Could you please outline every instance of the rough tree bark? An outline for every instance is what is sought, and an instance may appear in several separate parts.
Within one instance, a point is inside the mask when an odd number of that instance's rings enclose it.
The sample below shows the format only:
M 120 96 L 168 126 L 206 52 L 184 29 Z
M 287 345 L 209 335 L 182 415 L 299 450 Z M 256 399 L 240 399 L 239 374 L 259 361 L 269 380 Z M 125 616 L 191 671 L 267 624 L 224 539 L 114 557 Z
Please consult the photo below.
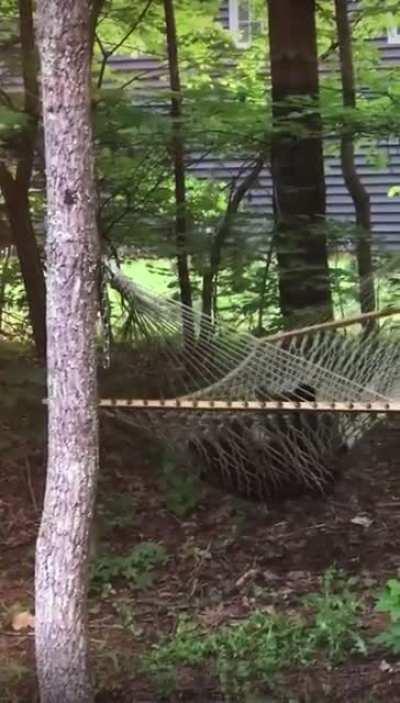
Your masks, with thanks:
M 192 296 L 187 249 L 187 228 L 186 191 L 185 156 L 184 142 L 182 132 L 182 96 L 179 67 L 178 50 L 174 6 L 173 0 L 164 0 L 164 8 L 171 97 L 172 140 L 171 147 L 173 158 L 175 188 L 176 222 L 177 265 L 181 302 L 188 307 L 192 308 Z M 184 320 L 184 331 L 187 342 L 193 343 L 194 332 L 189 320 Z
M 29 118 L 29 124 L 14 146 L 17 153 L 17 161 L 14 173 L 9 169 L 4 161 L 0 161 L 0 189 L 4 199 L 7 216 L 18 256 L 28 302 L 30 317 L 36 349 L 39 357 L 44 358 L 46 350 L 46 340 L 45 303 L 46 297 L 44 276 L 37 242 L 31 218 L 29 196 L 40 111 L 39 91 L 37 73 L 37 59 L 35 45 L 33 21 L 33 7 L 32 0 L 18 0 L 23 81 L 24 89 L 24 111 Z
M 332 318 L 333 312 L 329 276 L 327 247 L 324 220 L 326 205 L 322 146 L 318 109 L 311 113 L 309 104 L 303 111 L 302 104 L 296 106 L 299 128 L 304 131 L 295 137 L 283 128 L 286 120 L 290 121 L 293 107 L 289 100 L 296 97 L 318 99 L 319 89 L 314 0 L 267 0 L 268 13 L 273 110 L 276 127 L 271 156 L 275 195 L 275 214 L 277 225 L 277 253 L 281 310 L 287 324 L 301 324 L 307 318 L 322 320 Z
M 39 0 L 37 9 L 41 60 L 48 203 L 47 277 L 48 387 L 49 436 L 47 484 L 36 555 L 36 654 L 41 703 L 90 703 L 93 699 L 88 660 L 87 599 L 89 542 L 94 508 L 98 461 L 98 437 L 95 336 L 97 307 L 98 241 L 96 229 L 96 212 L 91 123 L 90 90 L 89 0 Z
M 356 251 L 359 277 L 360 307 L 362 312 L 368 312 L 375 309 L 375 297 L 374 270 L 371 243 L 371 223 L 370 200 L 369 195 L 358 174 L 355 159 L 355 153 L 353 136 L 351 132 L 344 133 L 341 139 L 341 161 L 343 174 L 346 186 L 354 205 L 356 216 L 356 224 L 358 229 L 356 243 Z M 350 20 L 349 21 L 347 0 L 335 0 L 335 6 L 343 100 L 344 107 L 356 109 L 356 94 Z

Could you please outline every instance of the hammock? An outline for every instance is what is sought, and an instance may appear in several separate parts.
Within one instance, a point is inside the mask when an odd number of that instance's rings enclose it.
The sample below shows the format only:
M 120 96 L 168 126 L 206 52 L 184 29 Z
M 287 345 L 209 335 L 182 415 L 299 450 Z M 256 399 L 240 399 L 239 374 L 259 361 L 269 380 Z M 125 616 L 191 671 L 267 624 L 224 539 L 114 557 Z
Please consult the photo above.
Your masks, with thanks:
M 338 455 L 362 436 L 380 417 L 375 408 L 388 408 L 400 394 L 400 348 L 396 310 L 373 314 L 376 323 L 366 329 L 359 318 L 258 339 L 244 332 L 215 326 L 211 320 L 173 300 L 159 298 L 133 283 L 114 265 L 109 265 L 110 284 L 128 301 L 135 344 L 134 357 L 140 371 L 136 396 L 143 400 L 130 410 L 132 422 L 164 440 L 205 478 L 215 484 L 245 497 L 269 501 L 308 492 L 324 493 L 335 480 L 338 472 Z M 347 412 L 329 411 L 330 405 L 335 403 Z M 193 333 L 189 345 L 185 333 L 189 328 Z M 159 399 L 160 403 L 146 404 L 146 400 Z M 359 412 L 363 409 L 373 408 L 376 412 Z M 245 411 L 238 412 L 238 400 Z M 178 399 L 176 403 L 162 399 Z

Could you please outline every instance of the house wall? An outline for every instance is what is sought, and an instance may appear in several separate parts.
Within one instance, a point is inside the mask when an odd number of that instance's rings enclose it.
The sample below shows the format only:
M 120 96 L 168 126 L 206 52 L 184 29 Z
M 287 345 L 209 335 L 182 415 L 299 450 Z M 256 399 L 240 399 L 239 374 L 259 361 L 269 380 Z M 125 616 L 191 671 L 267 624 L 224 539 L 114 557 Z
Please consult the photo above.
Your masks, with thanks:
M 400 198 L 389 198 L 387 194 L 390 187 L 400 183 L 400 140 L 394 140 L 383 147 L 387 151 L 388 163 L 384 169 L 378 170 L 366 161 L 365 156 L 359 155 L 357 161 L 359 172 L 371 198 L 373 232 L 376 244 L 392 249 L 400 250 Z M 125 56 L 112 57 L 110 64 L 118 74 L 132 81 L 135 98 L 139 103 L 152 95 L 155 110 L 161 105 L 158 97 L 161 91 L 168 91 L 168 72 L 167 63 L 150 56 L 133 57 Z M 327 156 L 325 162 L 327 193 L 327 217 L 343 222 L 354 222 L 354 209 L 344 183 L 338 158 Z M 236 159 L 218 159 L 209 154 L 202 161 L 189 169 L 196 177 L 213 179 L 229 182 L 238 175 L 242 163 Z M 272 183 L 268 169 L 264 169 L 258 180 L 257 186 L 252 190 L 246 203 L 247 210 L 258 218 L 272 215 Z M 0 79 L 10 93 L 20 94 L 21 86 L 18 46 L 0 55 Z M 400 44 L 389 43 L 386 36 L 372 41 L 379 50 L 383 67 L 400 67 Z M 227 29 L 229 22 L 229 0 L 223 0 L 216 19 Z
M 358 171 L 370 195 L 371 201 L 371 216 L 376 246 L 392 250 L 400 250 L 400 200 L 388 197 L 387 192 L 393 184 L 400 182 L 400 149 L 398 144 L 387 147 L 389 162 L 388 168 L 382 171 L 378 171 L 368 164 L 364 156 L 358 155 L 356 161 Z M 338 222 L 350 223 L 354 221 L 354 209 L 343 180 L 339 158 L 325 158 L 325 173 L 327 193 L 327 217 Z M 244 208 L 257 219 L 273 215 L 273 190 L 272 181 L 268 169 L 264 169 L 258 179 L 256 187 L 249 191 Z M 194 176 L 228 182 L 238 173 L 240 164 L 235 160 L 219 160 L 208 156 L 189 170 Z
M 217 18 L 216 18 L 225 29 L 229 29 L 229 0 L 222 0 L 218 11 Z
M 400 198 L 388 198 L 388 190 L 393 185 L 400 184 L 400 140 L 392 140 L 391 143 L 382 144 L 382 148 L 386 154 L 387 164 L 384 169 L 376 169 L 362 153 L 357 156 L 358 171 L 366 187 L 371 199 L 371 216 L 375 243 L 378 247 L 382 247 L 392 250 L 400 250 Z M 124 72 L 136 78 L 132 86 L 136 86 L 135 99 L 139 101 L 153 92 L 156 109 L 158 92 L 168 89 L 167 64 L 145 56 L 136 58 L 122 57 L 114 57 L 111 64 L 117 72 Z M 339 159 L 328 155 L 325 159 L 325 170 L 327 193 L 327 217 L 340 222 L 354 223 L 354 207 L 343 180 Z M 189 168 L 190 173 L 198 177 L 229 182 L 240 173 L 241 163 L 238 159 L 217 158 L 208 154 L 199 162 Z M 264 169 L 258 180 L 257 185 L 250 193 L 245 204 L 246 209 L 257 218 L 272 216 L 272 181 L 268 169 Z M 390 44 L 386 36 L 372 41 L 381 54 L 383 68 L 400 66 L 400 44 Z M 226 29 L 229 25 L 229 0 L 223 0 L 216 18 Z

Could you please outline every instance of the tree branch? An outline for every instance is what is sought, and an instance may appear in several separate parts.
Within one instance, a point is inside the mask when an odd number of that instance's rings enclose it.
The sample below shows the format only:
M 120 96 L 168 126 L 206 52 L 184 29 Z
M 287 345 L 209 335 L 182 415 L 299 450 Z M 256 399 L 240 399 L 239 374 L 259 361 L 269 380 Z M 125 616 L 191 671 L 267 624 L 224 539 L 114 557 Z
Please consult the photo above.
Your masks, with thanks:
M 98 24 L 99 18 L 105 4 L 105 0 L 91 0 L 90 16 L 89 21 L 90 22 L 89 29 L 90 55 L 92 60 L 93 55 L 95 38 L 96 34 L 96 28 Z
M 203 275 L 202 302 L 202 311 L 204 315 L 210 317 L 212 313 L 212 303 L 214 295 L 214 282 L 220 268 L 222 249 L 226 239 L 229 234 L 233 218 L 237 212 L 243 199 L 248 191 L 253 186 L 264 166 L 270 149 L 265 148 L 255 160 L 253 166 L 247 175 L 231 193 L 226 211 L 222 221 L 218 228 L 212 243 L 210 255 L 210 263 L 208 271 Z M 200 333 L 200 337 L 209 334 L 209 325 L 205 324 Z
M 94 30 L 94 36 L 99 46 L 102 56 L 102 61 L 97 82 L 97 88 L 100 89 L 102 85 L 105 71 L 109 58 L 116 53 L 138 27 L 145 17 L 149 9 L 153 3 L 153 0 L 147 0 L 147 3 L 133 25 L 126 33 L 121 40 L 110 49 L 106 50 L 98 34 Z

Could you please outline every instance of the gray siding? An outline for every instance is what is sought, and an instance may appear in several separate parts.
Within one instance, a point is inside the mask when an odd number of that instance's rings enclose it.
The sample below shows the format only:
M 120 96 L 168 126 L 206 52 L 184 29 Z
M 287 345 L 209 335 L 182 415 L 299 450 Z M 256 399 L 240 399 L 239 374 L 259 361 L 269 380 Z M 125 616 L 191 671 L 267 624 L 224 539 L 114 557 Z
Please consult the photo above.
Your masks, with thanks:
M 216 19 L 225 29 L 229 29 L 229 0 L 222 0 L 222 1 L 219 8 Z
M 389 187 L 400 183 L 400 145 L 398 141 L 387 146 L 388 158 L 388 166 L 380 171 L 368 164 L 362 155 L 358 156 L 357 163 L 361 177 L 371 197 L 372 219 L 376 241 L 386 246 L 400 248 L 400 198 L 390 199 L 387 194 Z M 151 56 L 142 56 L 133 58 L 128 56 L 116 56 L 109 62 L 113 69 L 131 85 L 137 103 L 150 102 L 156 109 L 166 104 L 159 100 L 161 92 L 168 90 L 168 70 L 167 63 Z M 343 180 L 338 158 L 327 157 L 325 161 L 327 192 L 328 216 L 342 222 L 354 220 L 354 210 Z M 238 175 L 241 165 L 238 159 L 216 159 L 208 155 L 202 162 L 190 167 L 191 173 L 201 178 L 211 178 L 228 182 Z M 272 184 L 269 172 L 266 168 L 260 177 L 256 186 L 249 195 L 246 208 L 258 218 L 272 215 Z M 19 50 L 16 46 L 0 53 L 0 79 L 10 92 L 20 93 L 21 87 Z M 382 56 L 382 68 L 395 68 L 400 66 L 400 44 L 388 43 L 386 36 L 372 40 Z M 227 29 L 229 25 L 229 0 L 222 0 L 216 19 Z
M 371 199 L 371 215 L 376 245 L 391 249 L 400 249 L 400 198 L 388 198 L 389 187 L 400 183 L 400 141 L 387 145 L 381 145 L 387 155 L 387 166 L 383 169 L 378 169 L 369 163 L 362 154 L 357 157 L 358 171 L 366 187 Z M 138 58 L 117 57 L 113 62 L 113 67 L 120 72 L 125 72 L 130 78 L 134 78 L 135 98 L 138 102 L 154 94 L 154 106 L 157 107 L 157 94 L 168 88 L 167 66 L 154 58 L 145 56 Z M 327 213 L 328 217 L 341 222 L 354 222 L 354 209 L 342 176 L 339 159 L 327 156 L 325 160 L 325 168 L 327 192 Z M 209 178 L 229 182 L 238 175 L 242 163 L 236 159 L 217 159 L 209 155 L 189 168 L 191 173 L 200 178 Z M 272 181 L 267 168 L 259 178 L 257 186 L 249 194 L 246 207 L 256 218 L 272 216 Z M 382 62 L 383 66 L 400 65 L 400 46 L 388 43 L 382 39 L 375 42 L 382 51 Z
M 389 43 L 387 37 L 383 37 L 373 41 L 374 45 L 379 49 L 380 54 L 382 58 L 382 67 L 387 69 L 388 68 L 395 68 L 400 66 L 400 43 Z
M 364 156 L 358 154 L 357 161 L 358 171 L 366 187 L 371 199 L 371 215 L 376 244 L 385 248 L 394 249 L 400 248 L 400 199 L 388 198 L 389 187 L 400 182 L 400 143 L 382 147 L 388 154 L 389 163 L 385 170 L 378 170 L 368 163 Z M 333 220 L 350 223 L 354 222 L 354 208 L 343 180 L 339 159 L 327 156 L 325 160 L 325 170 L 327 193 L 327 216 Z M 259 177 L 256 186 L 248 193 L 245 208 L 258 219 L 273 216 L 273 192 L 272 181 L 269 170 L 265 168 Z M 200 178 L 209 178 L 219 181 L 228 182 L 239 173 L 240 163 L 233 159 L 214 159 L 209 155 L 201 162 L 189 168 L 190 173 Z

